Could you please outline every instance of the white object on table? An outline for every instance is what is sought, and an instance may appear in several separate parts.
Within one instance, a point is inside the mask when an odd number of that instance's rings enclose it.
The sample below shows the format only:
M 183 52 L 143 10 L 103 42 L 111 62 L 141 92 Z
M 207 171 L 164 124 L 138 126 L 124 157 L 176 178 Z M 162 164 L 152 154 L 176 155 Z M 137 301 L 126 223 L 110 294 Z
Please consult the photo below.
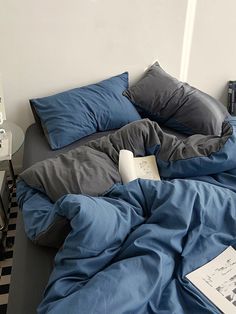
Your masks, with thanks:
M 14 170 L 11 159 L 14 154 L 20 149 L 23 144 L 24 140 L 24 133 L 22 129 L 16 124 L 12 122 L 5 120 L 1 126 L 5 131 L 5 135 L 4 133 L 2 134 L 3 140 L 2 144 L 3 146 L 0 150 L 0 161 L 7 160 L 9 161 L 9 168 L 13 183 L 15 186 L 15 177 Z M 4 141 L 4 137 L 9 140 Z
M 12 155 L 13 155 L 20 149 L 23 144 L 24 140 L 24 133 L 22 129 L 16 124 L 7 120 L 5 121 L 4 121 L 1 127 L 7 132 L 10 131 L 12 134 Z
M 11 160 L 12 156 L 12 133 L 9 131 L 8 131 L 4 133 L 0 133 L 0 161 L 7 160 Z

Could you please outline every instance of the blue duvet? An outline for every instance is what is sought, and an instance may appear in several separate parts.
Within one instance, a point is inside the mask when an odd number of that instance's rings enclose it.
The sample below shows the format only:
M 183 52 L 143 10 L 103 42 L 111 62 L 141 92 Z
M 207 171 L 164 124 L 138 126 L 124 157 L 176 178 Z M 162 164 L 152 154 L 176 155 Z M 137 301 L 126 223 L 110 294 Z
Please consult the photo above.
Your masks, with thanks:
M 100 198 L 83 195 L 67 194 L 53 204 L 43 193 L 28 187 L 24 181 L 18 182 L 17 194 L 23 212 L 27 235 L 33 240 L 43 229 L 47 229 L 56 217 L 66 217 L 70 222 L 71 230 L 55 258 L 55 266 L 48 283 L 41 303 L 38 308 L 38 313 L 62 314 L 89 313 L 109 314 L 138 313 L 177 313 L 221 313 L 216 307 L 185 278 L 186 274 L 205 264 L 231 245 L 236 247 L 236 171 L 235 160 L 236 156 L 235 131 L 231 137 L 233 145 L 225 144 L 225 149 L 214 155 L 210 169 L 215 165 L 220 169 L 213 174 L 207 174 L 207 161 L 199 174 L 188 178 L 154 181 L 137 179 L 126 185 L 116 184 Z M 183 165 L 175 166 L 178 171 L 192 169 L 191 158 Z M 32 202 L 38 206 L 37 214 L 32 215 Z M 225 167 L 219 162 L 223 155 Z

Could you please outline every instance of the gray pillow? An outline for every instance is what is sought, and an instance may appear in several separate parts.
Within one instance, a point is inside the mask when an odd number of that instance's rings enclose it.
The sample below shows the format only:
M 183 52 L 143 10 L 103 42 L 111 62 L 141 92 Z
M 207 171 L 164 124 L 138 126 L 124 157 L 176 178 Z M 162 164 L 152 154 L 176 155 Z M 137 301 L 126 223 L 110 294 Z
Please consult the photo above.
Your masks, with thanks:
M 213 135 L 220 136 L 222 131 L 222 124 L 225 119 L 229 115 L 225 106 L 209 95 L 191 86 L 176 79 L 165 72 L 160 66 L 158 61 L 147 70 L 142 78 L 138 82 L 123 93 L 136 107 L 142 117 L 148 118 L 184 133 L 189 134 L 194 134 L 198 133 L 206 135 Z

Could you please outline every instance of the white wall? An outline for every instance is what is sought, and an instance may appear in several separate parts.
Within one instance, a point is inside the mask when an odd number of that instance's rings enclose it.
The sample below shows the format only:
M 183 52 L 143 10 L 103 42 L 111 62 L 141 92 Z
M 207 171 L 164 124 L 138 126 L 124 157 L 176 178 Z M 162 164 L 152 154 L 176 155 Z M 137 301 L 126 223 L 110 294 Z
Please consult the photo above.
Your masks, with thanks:
M 118 0 L 43 0 L 39 1 L 25 0 L 0 0 L 0 71 L 3 75 L 7 118 L 19 124 L 24 130 L 34 121 L 28 103 L 28 98 L 44 96 L 49 94 L 100 80 L 127 70 L 130 72 L 131 81 L 156 59 L 160 61 L 163 66 L 174 75 L 179 75 L 185 13 L 187 0 Z M 21 162 L 21 156 L 15 159 L 15 165 L 19 166 Z
M 188 81 L 192 84 L 210 94 L 214 97 L 220 100 L 225 104 L 227 104 L 227 82 L 230 80 L 236 80 L 236 38 L 235 34 L 236 28 L 236 0 L 198 0 L 197 3 L 195 20 L 191 51 L 190 59 L 190 63 L 188 75 Z

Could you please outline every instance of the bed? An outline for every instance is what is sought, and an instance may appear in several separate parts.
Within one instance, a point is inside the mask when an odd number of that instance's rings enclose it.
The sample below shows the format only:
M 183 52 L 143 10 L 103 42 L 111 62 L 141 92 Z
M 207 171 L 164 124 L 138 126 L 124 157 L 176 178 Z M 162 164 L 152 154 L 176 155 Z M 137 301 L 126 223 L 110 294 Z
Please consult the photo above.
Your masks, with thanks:
M 53 266 L 53 262 L 57 249 L 53 249 L 37 246 L 34 245 L 27 237 L 24 230 L 24 225 L 21 212 L 20 211 L 17 220 L 17 226 L 14 250 L 14 258 L 9 296 L 8 309 L 8 313 L 35 313 L 37 306 L 42 298 L 42 294 L 47 282 Z M 101 137 L 110 132 L 102 132 L 99 134 L 94 134 L 86 138 L 76 142 L 63 149 L 56 151 L 51 150 L 42 131 L 41 127 L 37 124 L 33 124 L 26 130 L 24 149 L 23 169 L 26 169 L 37 162 L 57 155 L 61 152 L 64 152 L 78 146 L 83 144 L 89 140 Z M 19 282 L 23 283 L 23 288 L 19 290 Z M 31 144 L 35 142 L 35 146 Z
M 180 278 L 173 278 L 177 264 L 173 266 L 173 260 L 186 259 L 186 263 L 180 265 L 185 271 L 192 271 L 196 264 L 196 248 L 189 256 L 187 238 L 182 235 L 171 241 L 172 230 L 179 229 L 179 234 L 188 232 L 198 220 L 195 203 L 191 205 L 183 196 L 188 191 L 190 198 L 195 200 L 201 197 L 200 216 L 206 212 L 209 217 L 208 224 L 215 219 L 207 210 L 206 204 L 225 208 L 222 212 L 217 208 L 217 215 L 222 218 L 212 233 L 217 235 L 217 229 L 222 230 L 221 239 L 205 242 L 206 254 L 198 262 L 202 264 L 214 257 L 229 245 L 235 245 L 235 220 L 229 219 L 235 216 L 235 164 L 233 156 L 235 149 L 235 121 L 216 101 L 186 85 L 182 85 L 176 80 L 164 74 L 159 65 L 155 64 L 148 70 L 144 80 L 150 79 L 141 94 L 144 82 L 126 91 L 126 96 L 140 110 L 141 105 L 149 106 L 142 120 L 135 118 L 122 124 L 115 125 L 114 130 L 105 131 L 97 127 L 101 131 L 85 136 L 69 145 L 66 136 L 63 149 L 57 149 L 61 139 L 48 128 L 46 136 L 39 124 L 30 126 L 26 134 L 24 158 L 24 171 L 18 183 L 18 200 L 24 215 L 26 232 L 31 241 L 26 237 L 21 213 L 18 219 L 13 268 L 8 313 L 34 313 L 38 307 L 38 313 L 62 313 L 69 309 L 71 313 L 88 313 L 96 311 L 100 313 L 155 313 L 158 308 L 158 313 L 186 313 L 195 310 L 204 313 L 219 313 L 218 309 Z M 76 229 L 73 222 L 79 214 L 77 205 L 73 207 L 77 198 L 73 187 L 63 181 L 55 188 L 49 179 L 53 174 L 55 182 L 62 177 L 57 172 L 59 163 L 68 163 L 74 153 L 85 154 L 81 160 L 97 171 L 96 163 L 104 153 L 117 165 L 117 151 L 124 148 L 132 148 L 136 156 L 151 154 L 158 156 L 157 161 L 163 180 L 156 189 L 156 183 L 148 180 L 136 180 L 125 186 L 120 183 L 119 177 L 111 171 L 111 180 L 107 182 L 100 181 L 99 187 L 88 187 L 91 177 L 87 180 L 87 187 L 81 187 L 79 198 L 80 210 L 89 210 L 93 207 L 90 202 L 94 203 L 94 208 L 106 208 L 117 213 L 117 208 L 123 213 L 123 217 L 128 217 L 127 207 L 131 212 L 131 220 L 119 218 L 119 227 L 114 236 L 114 242 L 110 243 L 112 237 L 103 241 L 109 241 L 111 246 L 95 248 L 104 261 L 96 259 L 96 254 L 89 257 L 79 249 L 81 259 L 76 255 L 77 245 L 72 237 L 81 237 L 79 224 Z M 153 281 L 147 268 L 152 269 L 155 258 L 149 263 L 138 259 L 129 270 L 133 269 L 135 264 L 140 271 L 140 281 L 144 283 L 136 291 L 137 279 L 133 273 L 131 283 L 124 280 L 128 276 L 125 263 L 118 269 L 121 275 L 117 277 L 117 266 L 122 260 L 129 261 L 140 255 L 145 257 L 150 247 L 143 248 L 138 241 L 142 227 L 148 234 L 144 221 L 149 221 L 149 225 L 160 225 L 164 229 L 157 232 L 164 247 L 159 247 L 159 253 L 156 257 L 161 270 L 157 275 L 153 269 L 153 276 L 159 278 Z M 159 102 L 164 102 L 163 97 L 168 98 L 161 115 L 157 114 L 150 97 L 157 99 L 157 90 L 153 90 L 153 79 L 158 81 Z M 48 209 L 45 225 L 36 224 L 41 208 L 35 213 L 38 203 Z M 68 206 L 75 215 L 59 221 L 59 234 L 55 229 L 55 221 L 63 216 L 60 210 L 65 210 Z M 115 282 L 109 286 L 108 278 L 123 281 L 124 293 L 115 290 Z M 77 271 L 65 274 L 70 260 L 80 264 Z M 89 272 L 82 260 L 92 264 L 95 269 L 88 276 L 92 284 L 82 271 Z M 102 236 L 97 225 L 88 230 L 93 238 Z M 74 282 L 62 287 L 59 283 L 73 278 L 78 280 L 77 287 Z M 155 285 L 162 287 L 164 295 L 153 293 Z M 209 232 L 199 223 L 203 238 L 209 236 Z M 218 202 L 225 194 L 230 200 L 227 205 Z M 180 212 L 173 218 L 170 210 L 171 206 Z M 202 118 L 200 123 L 193 118 L 195 111 Z M 80 242 L 92 245 L 84 234 Z M 158 224 L 154 214 L 156 207 L 159 211 Z M 141 252 L 134 250 L 133 243 L 142 248 Z M 195 233 L 197 241 L 202 241 L 201 234 Z M 39 111 L 43 108 L 42 103 L 36 101 Z M 170 230 L 170 235 L 162 233 L 165 228 Z M 92 148 L 93 152 L 91 159 L 87 154 Z M 103 255 L 103 252 L 110 250 L 115 252 Z M 214 109 L 208 111 L 214 101 Z M 51 142 L 51 150 L 48 145 L 48 137 Z M 112 274 L 106 278 L 106 270 Z M 199 102 L 204 103 L 203 107 L 199 107 Z M 63 262 L 67 268 L 61 269 Z M 227 229 L 223 222 L 225 218 L 227 225 Z M 105 222 L 107 213 L 103 213 Z M 108 218 L 112 225 L 112 216 Z M 136 231 L 136 238 L 131 237 Z M 211 200 L 208 193 L 214 196 Z M 91 294 L 94 300 L 91 305 Z M 19 290 L 19 282 L 23 283 Z M 184 227 L 187 223 L 189 217 L 189 225 Z M 57 236 L 52 236 L 52 230 Z M 126 250 L 131 247 L 131 253 Z M 104 279 L 105 285 L 100 284 Z M 174 110 L 171 101 L 175 104 Z M 44 297 L 43 292 L 47 285 Z M 182 104 L 179 99 L 184 99 Z M 129 297 L 127 301 L 126 292 Z

